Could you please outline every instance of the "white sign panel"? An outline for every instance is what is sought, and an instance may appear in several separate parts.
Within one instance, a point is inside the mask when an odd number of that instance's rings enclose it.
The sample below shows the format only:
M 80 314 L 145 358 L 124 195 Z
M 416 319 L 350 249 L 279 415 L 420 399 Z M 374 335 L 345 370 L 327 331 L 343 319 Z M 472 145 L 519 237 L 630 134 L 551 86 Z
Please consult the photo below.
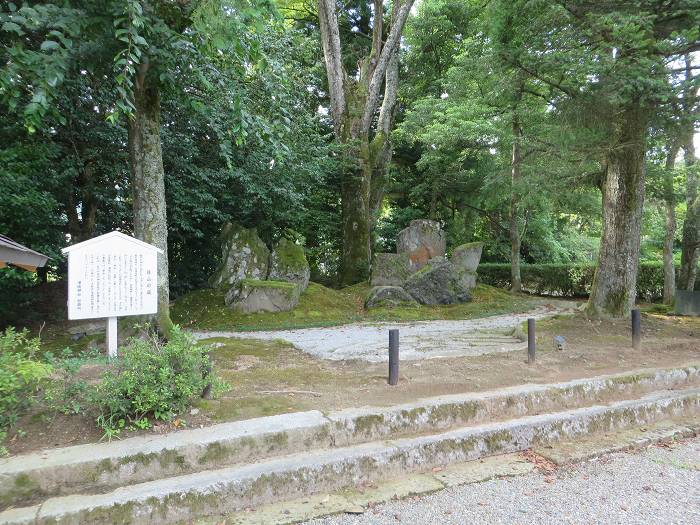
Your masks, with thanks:
M 160 249 L 119 232 L 113 232 L 75 245 L 64 250 L 68 255 L 68 318 L 72 320 L 94 318 L 104 318 L 135 315 L 153 314 L 157 312 L 157 259 Z

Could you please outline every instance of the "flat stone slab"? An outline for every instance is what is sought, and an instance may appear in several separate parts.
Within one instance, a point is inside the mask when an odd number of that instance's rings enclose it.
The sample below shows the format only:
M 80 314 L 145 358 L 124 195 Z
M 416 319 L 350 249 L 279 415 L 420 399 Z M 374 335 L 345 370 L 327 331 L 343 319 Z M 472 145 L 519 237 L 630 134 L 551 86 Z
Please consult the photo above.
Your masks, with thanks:
M 330 494 L 316 495 L 294 501 L 264 505 L 259 508 L 227 515 L 224 520 L 231 525 L 286 525 L 333 514 L 363 514 L 370 506 L 398 499 L 427 494 L 452 486 L 483 482 L 493 479 L 529 473 L 534 469 L 534 465 L 526 461 L 518 454 L 506 454 L 463 463 L 454 464 L 445 468 L 423 474 L 416 474 L 382 482 L 362 489 L 352 489 Z M 209 518 L 196 521 L 196 525 L 218 525 L 222 522 L 220 517 L 216 519 Z
M 388 362 L 388 330 L 394 328 L 400 329 L 400 360 L 411 360 L 480 355 L 523 350 L 527 345 L 515 337 L 507 336 L 506 333 L 529 318 L 545 319 L 558 315 L 576 312 L 574 307 L 546 307 L 542 306 L 525 313 L 501 315 L 469 320 L 444 320 L 403 323 L 355 323 L 336 327 L 270 331 L 240 332 L 215 331 L 209 332 L 193 332 L 194 338 L 226 337 L 271 340 L 283 339 L 306 353 L 323 359 L 336 360 L 358 359 L 370 362 Z
M 451 465 L 435 473 L 434 477 L 447 487 L 486 481 L 493 479 L 526 474 L 534 471 L 534 465 L 523 458 L 519 453 L 492 456 L 465 463 Z
M 700 433 L 700 422 L 695 418 L 663 421 L 646 426 L 589 436 L 574 441 L 570 440 L 565 440 L 543 447 L 534 447 L 534 452 L 560 466 L 590 460 L 607 454 L 640 448 L 655 443 L 691 437 Z M 700 462 L 696 462 L 697 468 L 700 471 Z

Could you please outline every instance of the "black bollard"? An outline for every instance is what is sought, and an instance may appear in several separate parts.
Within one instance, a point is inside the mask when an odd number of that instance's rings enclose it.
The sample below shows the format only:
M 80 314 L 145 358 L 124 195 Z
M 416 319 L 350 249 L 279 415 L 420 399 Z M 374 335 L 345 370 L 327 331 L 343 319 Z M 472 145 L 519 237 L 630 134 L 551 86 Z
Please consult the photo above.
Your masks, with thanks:
M 531 364 L 535 362 L 536 341 L 535 338 L 535 319 L 531 318 L 527 319 L 528 335 L 528 364 Z
M 641 349 L 641 315 L 639 309 L 632 309 L 631 313 L 632 331 L 632 337 L 633 347 L 636 351 Z
M 399 377 L 399 329 L 389 329 L 389 370 L 388 385 L 397 385 Z

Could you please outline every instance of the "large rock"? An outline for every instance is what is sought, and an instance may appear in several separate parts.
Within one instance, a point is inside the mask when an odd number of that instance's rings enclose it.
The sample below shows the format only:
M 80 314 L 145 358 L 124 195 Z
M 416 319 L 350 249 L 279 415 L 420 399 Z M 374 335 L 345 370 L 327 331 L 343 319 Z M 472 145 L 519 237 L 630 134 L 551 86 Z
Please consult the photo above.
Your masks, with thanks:
M 411 270 L 415 272 L 425 266 L 429 260 L 435 257 L 440 257 L 445 255 L 446 247 L 446 240 L 444 232 L 442 231 L 438 222 L 425 219 L 412 220 L 410 225 L 399 233 L 397 239 L 397 253 L 402 254 L 408 254 Z
M 432 305 L 465 303 L 471 300 L 470 276 L 468 272 L 461 272 L 449 261 L 441 257 L 430 261 L 420 270 L 411 276 L 404 284 L 404 289 L 416 300 L 422 304 Z
M 298 284 L 282 281 L 260 280 L 244 279 L 230 289 L 225 298 L 226 305 L 239 312 L 245 313 L 290 311 L 298 304 L 300 293 L 300 288 Z
M 482 254 L 483 246 L 483 242 L 473 242 L 471 243 L 463 244 L 455 248 L 450 259 L 453 264 L 459 269 L 469 272 L 476 272 Z
M 222 262 L 209 280 L 210 285 L 215 288 L 223 288 L 228 289 L 237 285 L 244 279 L 265 279 L 268 273 L 269 249 L 258 236 L 255 228 L 247 229 L 235 224 L 227 223 L 224 227 L 220 237 L 222 246 Z
M 408 254 L 404 253 L 397 254 L 391 253 L 376 253 L 373 257 L 370 284 L 373 286 L 401 286 L 406 279 L 412 274 L 411 266 Z
M 308 262 L 305 256 L 303 247 L 283 237 L 272 252 L 270 259 L 270 263 L 268 279 L 273 280 L 290 282 L 298 285 L 303 292 L 307 287 L 310 277 L 310 270 Z
M 402 288 L 398 286 L 375 286 L 372 289 L 365 303 L 365 308 L 380 307 L 392 307 L 410 305 L 417 305 L 416 301 Z
M 696 291 L 692 291 L 676 290 L 674 305 L 674 312 L 679 315 L 700 316 L 700 292 Z

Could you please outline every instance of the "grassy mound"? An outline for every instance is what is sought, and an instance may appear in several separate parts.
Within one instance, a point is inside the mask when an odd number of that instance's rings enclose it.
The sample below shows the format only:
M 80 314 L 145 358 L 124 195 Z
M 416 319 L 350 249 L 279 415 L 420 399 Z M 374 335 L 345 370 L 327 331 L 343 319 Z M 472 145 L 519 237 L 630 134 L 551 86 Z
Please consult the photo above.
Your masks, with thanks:
M 184 327 L 205 330 L 232 330 L 236 331 L 267 330 L 330 326 L 363 321 L 406 321 L 448 319 L 467 319 L 499 314 L 525 311 L 533 305 L 527 297 L 512 295 L 500 289 L 479 284 L 473 292 L 473 301 L 469 303 L 444 306 L 408 306 L 392 308 L 376 308 L 368 310 L 364 309 L 364 300 L 368 296 L 370 288 L 366 282 L 339 290 L 330 289 L 316 283 L 310 283 L 306 291 L 301 295 L 299 304 L 294 310 L 287 312 L 245 314 L 235 312 L 224 305 L 224 293 L 211 289 L 199 290 L 188 294 L 177 300 L 171 310 L 173 321 Z

